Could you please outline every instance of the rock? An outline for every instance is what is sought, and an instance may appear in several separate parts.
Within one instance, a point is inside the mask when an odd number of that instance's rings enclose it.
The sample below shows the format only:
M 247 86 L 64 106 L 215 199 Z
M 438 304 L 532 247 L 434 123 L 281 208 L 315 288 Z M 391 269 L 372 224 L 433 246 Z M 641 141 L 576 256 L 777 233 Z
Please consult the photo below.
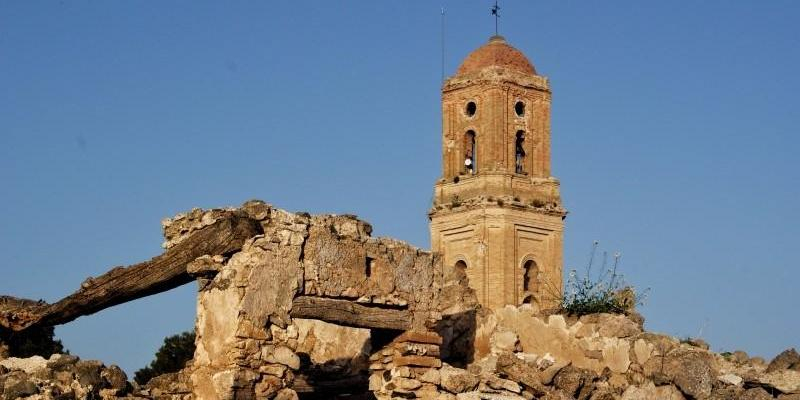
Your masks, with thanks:
M 5 377 L 2 393 L 4 400 L 14 400 L 37 394 L 39 392 L 37 386 L 29 380 L 29 376 L 21 370 L 17 371 L 13 371 Z
M 616 400 L 619 398 L 615 396 L 614 391 L 609 388 L 598 388 L 592 392 L 588 400 Z
M 539 395 L 545 391 L 538 371 L 510 353 L 504 353 L 497 356 L 496 369 L 499 374 L 506 377 L 515 382 L 523 385 L 535 394 Z
M 501 352 L 505 351 L 512 352 L 516 350 L 519 345 L 519 339 L 516 333 L 509 330 L 497 330 L 492 336 L 490 340 L 490 344 L 493 351 L 497 352 Z
M 423 385 L 419 380 L 410 378 L 400 377 L 396 377 L 392 380 L 397 386 L 397 388 L 407 392 L 413 391 L 421 387 Z
M 573 397 L 568 395 L 562 391 L 557 389 L 551 391 L 547 393 L 538 400 L 572 400 L 575 398 Z
M 709 350 L 710 347 L 708 343 L 704 340 L 700 338 L 689 338 L 684 342 L 687 344 L 694 347 L 700 348 L 704 350 Z
M 629 386 L 622 395 L 621 400 L 685 400 L 685 398 L 675 386 L 670 385 L 660 386 L 656 387 L 652 382 L 646 384 L 641 386 Z
M 613 373 L 608 379 L 608 383 L 611 388 L 616 389 L 620 391 L 624 391 L 629 385 L 628 380 L 625 375 L 621 374 Z
M 707 400 L 739 400 L 744 393 L 744 389 L 740 387 L 731 386 L 722 387 L 716 388 L 712 391 L 712 395 Z
M 267 399 L 271 398 L 277 394 L 282 388 L 282 380 L 274 376 L 269 375 L 265 375 L 260 382 L 255 385 L 255 394 L 256 398 L 261 399 Z
M 279 391 L 275 397 L 274 400 L 298 400 L 298 395 L 293 389 L 285 388 Z
M 684 348 L 678 348 L 667 354 L 663 361 L 663 374 L 679 388 L 684 393 L 689 396 L 696 398 L 701 398 L 710 396 L 715 375 L 711 367 L 713 361 L 711 353 Z M 645 372 L 660 371 L 661 367 L 661 357 L 651 358 L 645 366 Z
M 30 375 L 34 374 L 42 370 L 47 368 L 47 360 L 40 356 L 34 356 L 27 358 L 19 358 L 13 357 L 0 361 L 0 365 L 1 365 L 9 370 L 20 370 Z
M 634 342 L 633 351 L 637 362 L 641 365 L 645 364 L 649 359 L 652 353 L 652 345 L 649 345 L 644 339 L 639 339 Z
M 593 314 L 583 316 L 578 320 L 584 324 L 596 324 L 598 333 L 603 337 L 626 338 L 639 334 L 642 332 L 638 324 L 625 316 L 605 313 Z
M 279 364 L 270 364 L 266 365 L 259 366 L 259 372 L 263 374 L 272 375 L 280 378 L 284 376 L 284 374 L 288 368 L 287 366 Z
M 773 398 L 767 391 L 762 388 L 758 387 L 756 388 L 752 388 L 747 390 L 741 395 L 740 400 L 772 400 Z
M 553 385 L 567 394 L 571 396 L 575 396 L 587 381 L 587 375 L 585 371 L 570 365 L 563 368 L 556 375 L 553 380 Z
M 182 371 L 164 374 L 154 377 L 147 383 L 146 388 L 150 390 L 154 397 L 158 397 L 161 394 L 166 394 L 189 393 L 190 391 L 189 387 L 191 383 L 189 380 L 187 375 Z
M 419 377 L 418 375 L 418 379 L 423 382 L 431 383 L 437 385 L 441 383 L 440 374 L 439 370 L 435 369 L 429 369 Z
M 774 358 L 769 364 L 766 371 L 768 373 L 781 370 L 791 369 L 800 370 L 800 356 L 794 348 L 791 348 L 784 351 Z
M 459 368 L 455 368 L 447 364 L 443 364 L 440 372 L 441 386 L 446 390 L 454 394 L 462 393 L 474 390 L 479 385 L 479 378 L 473 375 L 467 371 Z
M 675 339 L 669 336 L 655 333 L 645 332 L 636 337 L 642 339 L 647 343 L 651 345 L 655 355 L 665 355 L 674 349 L 679 346 L 679 342 Z
M 767 364 L 765 359 L 762 357 L 752 357 L 749 361 L 749 363 L 753 365 L 758 367 L 762 367 L 766 368 Z
M 53 354 L 47 362 L 47 368 L 56 371 L 62 371 L 70 369 L 74 365 L 80 360 L 78 357 L 72 355 L 66 354 Z
M 486 381 L 486 385 L 493 389 L 498 390 L 503 390 L 514 393 L 520 393 L 522 389 L 519 384 L 511 380 L 499 378 L 495 376 L 489 376 Z
M 555 358 L 549 353 L 545 353 L 542 357 L 538 359 L 536 363 L 537 367 L 541 369 L 545 369 L 549 367 L 555 363 Z
M 99 361 L 92 360 L 88 361 L 80 361 L 75 364 L 75 371 L 76 379 L 81 385 L 86 387 L 91 386 L 96 389 L 100 389 L 102 384 L 101 371 L 103 364 Z
M 563 360 L 553 364 L 540 373 L 540 382 L 545 385 L 549 385 L 558 372 L 562 369 L 570 364 L 568 361 L 563 361 Z
M 283 346 L 279 346 L 274 349 L 272 353 L 263 358 L 265 362 L 285 365 L 294 370 L 300 369 L 300 357 L 287 347 Z
M 754 380 L 763 386 L 773 387 L 783 393 L 788 394 L 800 393 L 800 372 L 792 370 L 783 370 L 764 374 L 759 376 Z
M 782 394 L 777 397 L 778 399 L 779 400 L 800 400 L 800 394 Z
M 736 362 L 740 364 L 744 364 L 749 363 L 750 359 L 749 355 L 746 352 L 739 350 L 735 351 L 731 354 L 731 359 Z
M 731 373 L 727 373 L 729 374 L 722 375 L 718 377 L 718 380 L 729 385 L 736 386 L 740 386 L 743 382 L 743 378 L 737 375 Z
M 115 389 L 119 391 L 117 394 L 120 394 L 126 390 L 128 386 L 127 376 L 121 368 L 115 365 L 113 365 L 101 371 L 101 377 L 105 384 L 104 386 L 108 388 Z

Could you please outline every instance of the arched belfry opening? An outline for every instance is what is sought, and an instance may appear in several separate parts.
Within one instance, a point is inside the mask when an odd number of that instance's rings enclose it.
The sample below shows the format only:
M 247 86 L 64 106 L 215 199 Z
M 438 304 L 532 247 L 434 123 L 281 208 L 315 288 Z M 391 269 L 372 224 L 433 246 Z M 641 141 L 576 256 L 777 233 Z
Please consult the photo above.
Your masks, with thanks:
M 525 159 L 526 153 L 524 148 L 525 144 L 525 132 L 521 130 L 517 130 L 515 137 L 515 173 L 520 174 L 525 174 Z
M 469 174 L 473 174 L 477 172 L 477 168 L 476 163 L 477 159 L 476 148 L 476 133 L 472 130 L 468 130 L 464 136 L 464 164 L 465 172 Z

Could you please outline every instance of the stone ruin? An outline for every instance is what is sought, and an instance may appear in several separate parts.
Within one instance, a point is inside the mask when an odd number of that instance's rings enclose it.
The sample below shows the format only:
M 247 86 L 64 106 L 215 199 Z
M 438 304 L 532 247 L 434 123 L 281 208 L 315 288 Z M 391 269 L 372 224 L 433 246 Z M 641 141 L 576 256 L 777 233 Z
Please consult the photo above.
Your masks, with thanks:
M 769 363 L 742 353 L 715 354 L 700 340 L 683 341 L 643 331 L 643 320 L 632 310 L 626 315 L 595 314 L 578 318 L 545 312 L 529 304 L 490 311 L 479 306 L 462 270 L 442 263 L 440 256 L 392 239 L 371 237 L 371 225 L 354 217 L 284 212 L 258 200 L 234 209 L 195 210 L 164 221 L 165 253 L 151 260 L 85 280 L 78 291 L 53 305 L 9 297 L 0 298 L 0 398 L 5 399 L 344 399 L 627 399 L 800 399 L 800 354 L 788 350 Z M 120 368 L 57 353 L 48 359 L 7 357 L 3 338 L 53 326 L 125 302 L 194 281 L 198 284 L 195 356 L 182 371 L 154 378 L 145 386 L 132 385 Z

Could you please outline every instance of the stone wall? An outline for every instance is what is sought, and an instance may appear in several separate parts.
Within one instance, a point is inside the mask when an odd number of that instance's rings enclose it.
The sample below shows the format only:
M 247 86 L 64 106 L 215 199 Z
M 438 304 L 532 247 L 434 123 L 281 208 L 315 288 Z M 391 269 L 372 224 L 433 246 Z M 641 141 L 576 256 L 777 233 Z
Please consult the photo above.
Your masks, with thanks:
M 439 257 L 393 239 L 370 237 L 371 225 L 350 216 L 296 214 L 273 208 L 262 202 L 248 202 L 240 209 L 261 222 L 264 233 L 247 241 L 239 252 L 223 257 L 201 257 L 189 266 L 189 272 L 198 279 L 197 349 L 190 373 L 195 397 L 206 399 L 296 398 L 292 388 L 301 369 L 314 367 L 362 372 L 371 350 L 384 351 L 368 340 L 377 331 L 390 338 L 406 332 L 414 337 L 440 336 L 433 331 L 442 326 L 442 317 L 461 312 L 477 303 L 457 272 L 443 266 Z M 185 236 L 213 222 L 219 210 L 196 210 L 164 222 L 167 248 Z M 327 325 L 296 317 L 298 300 L 345 307 L 329 312 L 320 309 L 319 319 L 352 325 L 348 327 Z M 436 363 L 426 366 L 436 368 L 441 365 L 437 344 Z M 410 365 L 393 363 L 388 369 Z M 366 315 L 366 319 L 353 322 L 350 317 L 361 318 Z M 384 390 L 384 396 L 392 396 L 392 390 Z

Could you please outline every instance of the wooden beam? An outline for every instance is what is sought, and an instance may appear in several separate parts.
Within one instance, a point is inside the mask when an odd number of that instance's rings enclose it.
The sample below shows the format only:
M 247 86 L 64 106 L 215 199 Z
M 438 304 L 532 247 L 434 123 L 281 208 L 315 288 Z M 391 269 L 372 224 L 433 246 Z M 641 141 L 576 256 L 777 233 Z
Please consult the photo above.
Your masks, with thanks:
M 87 279 L 76 292 L 53 304 L 32 301 L 5 296 L 0 297 L 0 326 L 16 331 L 21 331 L 32 326 L 54 326 L 69 322 L 81 316 L 89 315 L 109 307 L 172 289 L 194 280 L 186 271 L 186 264 L 204 255 L 222 255 L 240 250 L 245 240 L 263 232 L 257 221 L 233 211 L 229 215 L 195 232 L 178 244 L 148 261 L 127 267 L 117 267 L 98 277 Z
M 354 395 L 368 393 L 368 378 L 366 374 L 347 377 L 338 377 L 333 374 L 327 377 L 312 377 L 302 374 L 296 374 L 292 385 L 292 389 L 299 393 L 309 394 L 314 393 L 323 395 L 342 394 L 350 394 Z M 323 397 L 327 399 L 331 397 Z
M 406 309 L 396 309 L 365 305 L 346 300 L 307 296 L 301 296 L 294 299 L 290 316 L 296 318 L 315 319 L 350 327 L 401 330 L 408 330 L 411 326 L 411 312 Z

